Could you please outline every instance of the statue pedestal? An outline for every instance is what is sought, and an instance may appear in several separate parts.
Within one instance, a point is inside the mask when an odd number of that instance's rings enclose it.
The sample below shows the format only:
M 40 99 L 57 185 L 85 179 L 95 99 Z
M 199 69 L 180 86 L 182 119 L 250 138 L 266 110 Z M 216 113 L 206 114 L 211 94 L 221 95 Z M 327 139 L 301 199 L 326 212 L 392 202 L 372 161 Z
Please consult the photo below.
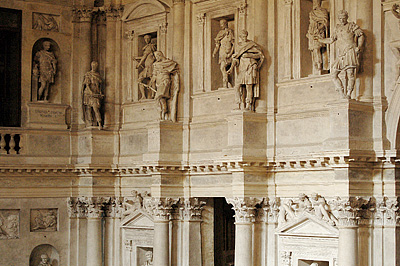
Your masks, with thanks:
M 50 129 L 63 130 L 68 129 L 70 125 L 70 118 L 68 113 L 69 105 L 49 103 L 43 102 L 32 102 L 28 104 L 28 112 L 27 127 L 31 128 L 42 129 Z
M 256 113 L 248 111 L 235 110 L 226 118 L 228 125 L 228 143 L 227 148 L 223 150 L 224 160 L 245 161 L 260 161 L 264 162 L 266 160 L 267 122 L 267 118 L 265 114 Z
M 342 151 L 345 155 L 352 150 L 355 151 L 373 150 L 373 141 L 372 137 L 373 131 L 373 108 L 371 104 L 354 100 L 341 99 L 341 100 L 328 104 L 330 116 L 330 136 L 324 143 L 324 149 L 328 152 L 332 151 L 336 154 Z
M 147 152 L 143 156 L 143 160 L 148 163 L 152 164 L 175 165 L 175 164 L 180 165 L 182 158 L 182 124 L 169 121 L 159 121 L 151 123 L 147 124 L 148 138 L 148 148 Z

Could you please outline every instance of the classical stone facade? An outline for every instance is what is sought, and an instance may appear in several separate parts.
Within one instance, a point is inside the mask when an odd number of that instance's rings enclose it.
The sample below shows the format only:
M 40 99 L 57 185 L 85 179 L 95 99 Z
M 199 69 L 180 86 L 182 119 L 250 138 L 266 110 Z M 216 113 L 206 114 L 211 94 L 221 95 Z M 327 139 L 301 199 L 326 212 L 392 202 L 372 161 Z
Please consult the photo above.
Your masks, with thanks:
M 34 0 L 0 0 L 0 247 L 0 265 L 147 266 L 400 266 L 400 200 L 399 184 L 400 114 L 399 59 L 400 51 L 400 0 Z

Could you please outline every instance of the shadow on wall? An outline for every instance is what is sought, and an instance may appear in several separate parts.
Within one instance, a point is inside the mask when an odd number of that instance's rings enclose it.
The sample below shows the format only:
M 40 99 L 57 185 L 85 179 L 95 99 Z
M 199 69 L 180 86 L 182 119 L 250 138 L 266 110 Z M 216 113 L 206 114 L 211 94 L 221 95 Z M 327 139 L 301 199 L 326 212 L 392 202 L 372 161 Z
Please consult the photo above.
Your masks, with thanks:
M 29 266 L 48 265 L 44 263 L 44 259 L 45 261 L 47 256 L 47 260 L 46 262 L 50 264 L 52 266 L 58 266 L 60 265 L 59 260 L 59 256 L 58 252 L 52 245 L 46 244 L 41 244 L 43 245 L 36 246 L 32 251 L 30 257 Z

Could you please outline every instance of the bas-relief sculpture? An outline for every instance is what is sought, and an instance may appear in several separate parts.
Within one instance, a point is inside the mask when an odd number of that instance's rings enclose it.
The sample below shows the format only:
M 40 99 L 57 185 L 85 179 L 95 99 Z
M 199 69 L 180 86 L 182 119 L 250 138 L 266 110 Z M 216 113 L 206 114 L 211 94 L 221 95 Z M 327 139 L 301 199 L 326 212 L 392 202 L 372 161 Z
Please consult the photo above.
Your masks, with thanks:
M 309 26 L 308 31 L 306 36 L 309 40 L 308 44 L 310 44 L 308 48 L 311 52 L 313 65 L 313 75 L 318 75 L 322 74 L 322 70 L 329 68 L 326 61 L 324 63 L 324 57 L 329 57 L 329 51 L 326 50 L 327 46 L 316 39 L 325 39 L 329 34 L 329 14 L 327 10 L 321 6 L 322 0 L 313 0 L 313 9 L 309 15 Z
M 15 239 L 19 238 L 19 210 L 0 210 L 0 240 L 3 239 Z
M 38 90 L 37 99 L 39 101 L 43 101 L 47 102 L 49 98 L 50 88 L 50 84 L 54 83 L 54 79 L 57 72 L 57 60 L 54 54 L 51 50 L 51 41 L 43 41 L 42 45 L 42 49 L 35 54 L 33 68 L 33 77 L 37 79 L 40 86 Z
M 91 64 L 91 70 L 84 75 L 83 85 L 82 90 L 82 105 L 83 119 L 87 127 L 97 125 L 100 130 L 103 128 L 102 122 L 101 107 L 101 102 L 104 97 L 101 87 L 102 79 L 99 73 L 97 71 L 98 63 L 94 61 Z
M 143 81 L 151 79 L 153 70 L 153 64 L 156 60 L 154 54 L 157 50 L 155 45 L 151 41 L 151 35 L 145 35 L 144 38 L 146 44 L 143 48 L 143 55 L 137 64 L 136 69 L 144 68 L 139 74 L 138 78 L 139 88 L 141 95 L 139 100 L 150 99 L 154 98 L 155 92 L 149 88 L 148 84 L 145 84 Z M 147 89 L 147 94 L 146 92 Z
M 235 52 L 232 56 L 232 65 L 228 72 L 229 75 L 234 70 L 236 71 L 235 88 L 234 86 L 236 104 L 238 105 L 237 109 L 241 110 L 254 111 L 256 97 L 257 99 L 260 94 L 259 81 L 260 83 L 259 74 L 259 70 L 264 60 L 264 56 L 260 47 L 254 42 L 247 39 L 248 33 L 246 30 L 242 30 L 239 34 L 239 42 L 235 48 Z
M 338 14 L 338 19 L 340 23 L 336 25 L 336 27 L 330 38 L 323 39 L 316 36 L 316 39 L 320 42 L 326 44 L 331 44 L 336 42 L 338 50 L 337 56 L 331 67 L 331 75 L 337 91 L 341 93 L 344 98 L 350 99 L 355 85 L 356 71 L 359 70 L 363 45 L 365 37 L 363 32 L 358 25 L 353 22 L 348 22 L 348 12 L 342 9 Z M 338 77 L 341 72 L 345 72 L 346 75 L 343 81 Z
M 57 209 L 32 209 L 31 212 L 31 217 L 30 226 L 31 232 L 50 231 L 57 231 Z
M 141 266 L 153 266 L 153 252 L 151 251 L 147 251 L 145 254 L 146 260 L 144 264 Z
M 155 90 L 155 99 L 157 103 L 160 117 L 159 115 L 160 120 L 169 120 L 176 123 L 177 115 L 177 104 L 178 94 L 180 89 L 180 85 L 178 64 L 174 61 L 166 58 L 161 51 L 157 51 L 154 53 L 156 60 L 153 65 L 153 74 L 149 84 L 155 85 L 155 89 L 149 86 L 149 88 Z
M 220 69 L 222 74 L 223 80 L 223 86 L 225 89 L 233 86 L 229 83 L 228 72 L 228 68 L 232 61 L 232 57 L 234 50 L 234 34 L 233 30 L 228 27 L 228 23 L 226 19 L 220 19 L 220 26 L 221 30 L 220 30 L 215 38 L 215 47 L 212 55 L 213 59 L 219 53 L 219 59 L 218 63 L 220 64 Z
M 59 26 L 57 21 L 58 17 L 50 14 L 36 13 L 34 11 L 33 16 L 33 29 L 41 30 L 46 31 L 51 31 L 58 32 L 59 30 Z

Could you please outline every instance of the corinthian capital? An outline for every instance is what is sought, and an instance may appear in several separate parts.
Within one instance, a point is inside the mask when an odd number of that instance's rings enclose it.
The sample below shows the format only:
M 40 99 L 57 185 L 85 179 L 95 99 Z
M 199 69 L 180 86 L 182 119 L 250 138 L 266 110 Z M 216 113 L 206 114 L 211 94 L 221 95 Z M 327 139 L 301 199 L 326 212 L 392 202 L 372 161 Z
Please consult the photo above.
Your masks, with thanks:
M 86 205 L 87 209 L 87 217 L 90 218 L 101 218 L 103 215 L 104 210 L 103 209 L 106 203 L 109 199 L 110 198 L 98 197 L 83 197 L 79 199 Z
M 177 199 L 168 198 L 164 198 L 146 197 L 144 200 L 143 205 L 144 203 L 144 208 L 152 215 L 155 221 L 169 221 L 176 205 L 178 201 Z
M 278 223 L 280 198 L 264 198 L 263 203 L 262 201 L 261 207 L 258 214 L 258 219 L 263 222 L 272 224 L 274 223 Z
M 334 210 L 338 211 L 338 226 L 343 227 L 348 227 L 357 226 L 359 220 L 365 216 L 365 212 L 369 210 L 369 201 L 360 197 L 351 197 L 342 199 L 338 197 L 337 199 L 332 202 L 332 206 Z
M 105 8 L 106 18 L 109 21 L 115 21 L 121 18 L 123 10 L 123 6 L 119 6 L 115 7 L 111 5 L 109 5 Z
M 207 202 L 200 201 L 196 198 L 189 198 L 191 199 L 186 199 L 181 202 L 181 208 L 180 206 L 181 215 L 184 220 L 195 221 L 201 221 L 202 219 L 202 215 L 203 207 L 206 203 Z
M 68 213 L 70 218 L 83 218 L 87 216 L 87 208 L 84 202 L 82 202 L 79 198 L 75 197 L 71 197 L 67 199 L 67 201 Z
M 76 6 L 72 9 L 74 17 L 73 21 L 76 22 L 91 22 L 93 14 L 93 10 L 92 9 L 85 6 L 77 7 Z
M 110 197 L 108 201 L 105 204 L 105 216 L 108 217 L 117 218 L 121 218 L 123 210 L 122 205 L 122 198 L 120 197 Z
M 235 211 L 235 221 L 239 223 L 242 223 L 255 222 L 256 214 L 257 214 L 256 205 L 261 203 L 262 199 L 261 199 L 250 197 L 240 198 L 236 197 L 234 198 L 228 198 L 226 199 L 229 204 L 233 205 L 232 209 Z
M 389 226 L 400 226 L 400 197 L 394 198 L 383 197 L 383 198 L 377 200 L 376 204 L 375 217 L 375 222 L 382 225 Z

